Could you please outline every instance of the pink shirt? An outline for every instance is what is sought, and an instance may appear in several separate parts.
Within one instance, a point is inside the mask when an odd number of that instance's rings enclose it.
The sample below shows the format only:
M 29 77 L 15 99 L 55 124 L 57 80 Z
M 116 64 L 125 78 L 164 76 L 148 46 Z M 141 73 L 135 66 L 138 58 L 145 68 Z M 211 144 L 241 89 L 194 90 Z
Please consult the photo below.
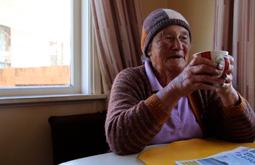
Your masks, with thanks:
M 153 144 L 168 143 L 173 141 L 186 139 L 202 137 L 203 136 L 202 131 L 198 123 L 197 122 L 189 104 L 188 97 L 186 96 L 180 98 L 176 105 L 171 112 L 169 118 L 163 125 L 160 131 L 152 140 L 150 144 Z M 152 70 L 150 62 L 147 60 L 145 60 L 145 68 L 146 74 L 150 82 L 153 91 L 158 91 L 163 88 L 157 79 L 155 75 Z

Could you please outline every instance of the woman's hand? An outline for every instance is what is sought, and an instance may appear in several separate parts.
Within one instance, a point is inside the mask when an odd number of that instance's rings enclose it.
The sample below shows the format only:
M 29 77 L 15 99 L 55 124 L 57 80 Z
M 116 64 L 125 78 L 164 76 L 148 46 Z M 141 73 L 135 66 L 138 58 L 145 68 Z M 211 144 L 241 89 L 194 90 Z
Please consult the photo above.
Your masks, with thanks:
M 219 78 L 223 70 L 223 68 L 217 68 L 213 63 L 213 62 L 205 58 L 197 56 L 194 56 L 190 63 L 188 64 L 180 74 L 167 85 L 167 88 L 174 88 L 174 89 L 177 93 L 178 91 L 179 97 L 186 96 L 193 92 L 193 91 L 201 89 L 208 90 L 214 90 L 223 91 L 218 87 L 225 83 L 226 80 L 223 78 Z
M 219 96 L 220 96 L 223 103 L 225 107 L 231 106 L 236 104 L 238 102 L 239 98 L 239 97 L 236 90 L 234 88 L 232 84 L 233 77 L 232 73 L 233 73 L 234 64 L 234 60 L 232 56 L 227 55 L 226 58 L 228 61 L 229 65 L 228 69 L 220 78 L 224 80 L 223 84 L 222 84 L 215 89 L 217 90 L 215 90 Z
M 232 85 L 232 76 L 233 64 L 234 62 L 232 57 L 230 55 L 228 58 L 230 64 L 229 68 L 226 73 L 222 75 L 224 68 L 217 68 L 213 62 L 207 59 L 202 57 L 196 56 L 191 61 L 183 70 L 180 74 L 176 77 L 164 88 L 157 93 L 158 97 L 169 106 L 170 102 L 171 104 L 170 108 L 178 101 L 181 96 L 187 96 L 193 92 L 197 90 L 212 90 L 216 92 L 221 98 L 222 102 L 225 107 L 233 105 L 237 103 L 239 99 L 239 97 L 236 91 Z
M 229 66 L 227 70 L 223 74 L 220 78 L 224 80 L 224 83 L 219 86 L 220 87 L 216 89 L 216 92 L 219 93 L 225 93 L 231 89 L 233 77 L 232 73 L 233 73 L 234 64 L 234 60 L 232 56 L 228 55 L 226 57 L 225 55 L 225 60 L 227 60 L 229 64 Z

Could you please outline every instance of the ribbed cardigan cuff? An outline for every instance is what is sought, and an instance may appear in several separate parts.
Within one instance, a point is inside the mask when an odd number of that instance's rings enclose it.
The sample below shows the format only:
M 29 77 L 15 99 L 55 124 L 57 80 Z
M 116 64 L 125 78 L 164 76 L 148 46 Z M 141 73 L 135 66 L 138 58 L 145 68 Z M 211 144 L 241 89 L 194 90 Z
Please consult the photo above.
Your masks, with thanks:
M 249 109 L 247 106 L 249 105 L 247 104 L 245 99 L 240 95 L 239 94 L 239 99 L 240 99 L 237 105 L 232 106 L 223 108 L 224 115 L 226 118 L 230 118 L 236 116 L 237 116 L 243 113 L 243 111 Z
M 170 114 L 164 110 L 163 106 L 161 101 L 156 94 L 154 94 L 152 95 L 144 101 L 146 106 L 147 106 L 149 110 L 153 113 L 156 119 L 157 120 L 162 124 L 168 119 Z

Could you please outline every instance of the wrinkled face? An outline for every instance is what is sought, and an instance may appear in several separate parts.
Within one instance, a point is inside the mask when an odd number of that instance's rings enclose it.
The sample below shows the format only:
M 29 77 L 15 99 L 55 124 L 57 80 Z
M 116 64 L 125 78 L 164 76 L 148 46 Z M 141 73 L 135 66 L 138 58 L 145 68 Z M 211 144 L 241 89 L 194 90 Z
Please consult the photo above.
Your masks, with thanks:
M 189 55 L 190 48 L 191 48 L 189 32 L 184 28 L 180 26 L 176 25 L 170 25 L 162 30 L 158 33 L 157 33 L 153 39 L 148 51 L 148 55 L 152 63 L 153 67 L 158 73 L 166 71 L 171 72 L 176 75 L 180 73 L 186 65 L 188 63 Z

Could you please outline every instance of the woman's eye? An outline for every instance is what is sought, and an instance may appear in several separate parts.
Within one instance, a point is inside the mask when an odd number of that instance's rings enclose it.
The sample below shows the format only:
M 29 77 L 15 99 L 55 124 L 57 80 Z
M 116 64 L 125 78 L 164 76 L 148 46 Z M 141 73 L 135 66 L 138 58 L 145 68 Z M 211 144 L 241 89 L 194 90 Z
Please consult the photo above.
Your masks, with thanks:
M 184 41 L 188 40 L 188 36 L 180 36 L 180 38 L 183 42 Z
M 185 36 L 181 36 L 181 39 L 185 39 L 184 40 L 188 38 Z

